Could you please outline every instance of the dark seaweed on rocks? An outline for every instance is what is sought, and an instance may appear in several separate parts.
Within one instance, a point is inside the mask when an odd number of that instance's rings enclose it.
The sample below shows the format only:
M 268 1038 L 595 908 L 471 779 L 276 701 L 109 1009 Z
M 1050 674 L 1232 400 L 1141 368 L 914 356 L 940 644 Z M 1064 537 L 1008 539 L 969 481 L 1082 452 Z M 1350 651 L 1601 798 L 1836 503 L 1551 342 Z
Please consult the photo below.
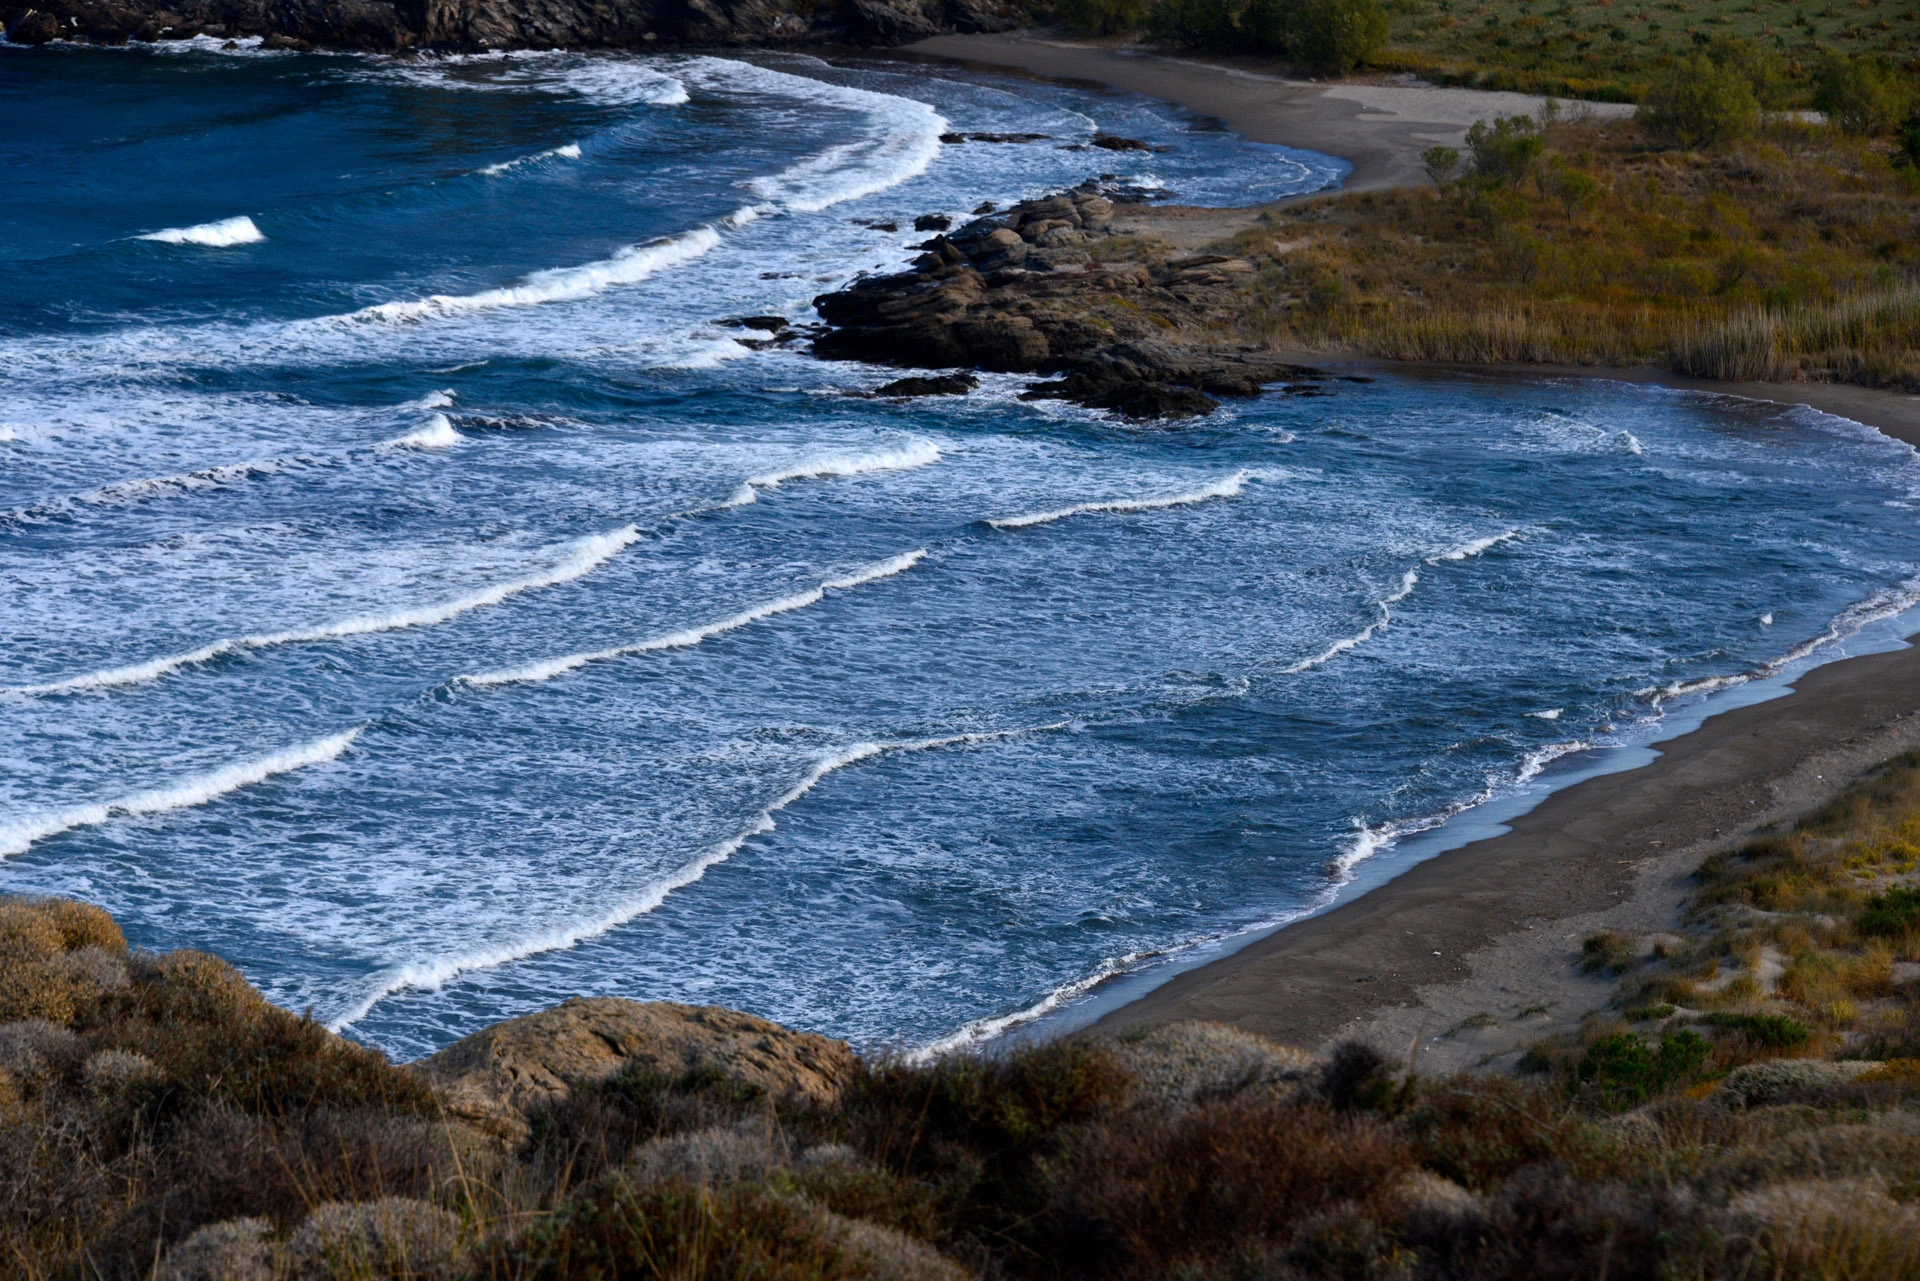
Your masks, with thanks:
M 818 356 L 924 368 L 976 368 L 1001 372 L 1068 375 L 1028 389 L 1027 399 L 1063 399 L 1141 419 L 1196 417 L 1216 409 L 1215 396 L 1253 396 L 1271 382 L 1315 382 L 1320 372 L 1277 360 L 1258 349 L 1193 341 L 1227 316 L 1237 288 L 1252 272 L 1246 260 L 1216 255 L 1144 261 L 1103 257 L 1123 244 L 1112 228 L 1114 204 L 1100 184 L 1090 182 L 1070 191 L 1023 203 L 926 241 L 912 270 L 864 280 L 814 301 L 829 329 L 814 340 Z

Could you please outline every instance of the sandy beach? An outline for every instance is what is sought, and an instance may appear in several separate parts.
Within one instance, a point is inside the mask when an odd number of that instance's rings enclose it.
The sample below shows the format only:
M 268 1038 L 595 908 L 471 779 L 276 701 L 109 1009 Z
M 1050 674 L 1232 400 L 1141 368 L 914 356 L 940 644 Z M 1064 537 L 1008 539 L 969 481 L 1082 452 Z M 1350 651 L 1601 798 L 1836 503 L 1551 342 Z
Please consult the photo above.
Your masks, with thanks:
M 1093 1025 L 1106 1033 L 1184 1019 L 1216 1020 L 1311 1049 L 1356 1035 L 1400 1055 L 1417 1048 L 1428 1071 L 1510 1063 L 1530 1040 L 1573 1026 L 1612 998 L 1613 981 L 1583 975 L 1577 964 L 1583 937 L 1600 928 L 1645 935 L 1676 929 L 1688 879 L 1704 856 L 1768 824 L 1800 815 L 1881 761 L 1920 744 L 1920 648 L 1829 662 L 1802 675 L 1785 696 L 1728 710 L 1658 748 L 1658 758 L 1644 767 L 1594 777 L 1554 792 L 1500 835 L 1445 852 L 1317 917 L 1279 929 L 1218 960 L 1182 972 Z M 1425 182 L 1418 154 L 1434 144 L 1459 145 L 1470 123 L 1493 115 L 1537 112 L 1542 100 L 1520 95 L 1403 84 L 1311 82 L 1098 44 L 1016 34 L 937 37 L 907 52 L 1056 79 L 1087 80 L 1163 98 L 1217 118 L 1251 139 L 1323 151 L 1354 163 L 1345 190 L 1367 191 Z M 1920 448 L 1920 397 L 1845 385 L 1715 382 L 1659 369 L 1531 366 L 1440 367 L 1369 361 L 1336 351 L 1301 351 L 1288 358 L 1436 378 L 1537 377 L 1603 378 L 1803 405 L 1861 422 Z M 1121 211 L 1131 230 L 1195 251 L 1253 224 L 1260 211 L 1148 206 Z M 1589 104 L 1604 115 L 1627 114 L 1631 106 Z

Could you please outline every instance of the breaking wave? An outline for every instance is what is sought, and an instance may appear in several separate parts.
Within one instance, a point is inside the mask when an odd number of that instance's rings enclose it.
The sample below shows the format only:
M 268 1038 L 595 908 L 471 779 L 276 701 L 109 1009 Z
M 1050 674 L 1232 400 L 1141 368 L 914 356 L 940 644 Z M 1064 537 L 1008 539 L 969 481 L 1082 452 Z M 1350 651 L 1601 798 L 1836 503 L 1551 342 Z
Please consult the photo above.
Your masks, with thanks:
M 143 234 L 135 238 L 141 240 L 176 245 L 193 245 L 207 247 L 228 247 L 265 241 L 265 237 L 248 216 L 238 216 L 222 220 L 183 228 L 171 228 Z
M 1238 496 L 1245 482 L 1255 474 L 1244 469 L 1200 488 L 1168 496 L 1086 502 L 1063 508 L 1025 515 L 987 520 L 987 524 L 1000 530 L 1010 530 L 1050 523 L 1082 514 L 1099 513 L 1126 513 L 1159 509 L 1199 503 L 1218 498 Z
M 359 615 L 307 629 L 223 639 L 193 650 L 41 684 L 9 687 L 0 693 L 38 696 L 142 684 L 160 678 L 184 667 L 204 663 L 225 655 L 295 643 L 316 642 L 442 623 L 472 610 L 493 606 L 521 593 L 564 583 L 590 573 L 640 536 L 632 525 L 608 533 L 578 540 L 558 563 L 535 575 L 498 584 L 438 604 L 380 614 Z
M 100 825 L 116 817 L 153 814 L 197 806 L 276 775 L 336 759 L 352 744 L 364 727 L 357 728 L 184 780 L 176 784 L 140 792 L 102 803 L 78 806 L 0 823 L 0 858 L 20 854 L 39 841 L 75 828 Z

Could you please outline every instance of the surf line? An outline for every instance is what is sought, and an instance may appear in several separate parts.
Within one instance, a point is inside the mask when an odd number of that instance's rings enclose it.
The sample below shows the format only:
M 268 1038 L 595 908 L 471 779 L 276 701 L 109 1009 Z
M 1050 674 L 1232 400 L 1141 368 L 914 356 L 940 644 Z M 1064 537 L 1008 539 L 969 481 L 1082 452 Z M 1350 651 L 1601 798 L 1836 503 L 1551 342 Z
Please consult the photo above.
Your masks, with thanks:
M 101 825 L 117 817 L 149 815 L 199 806 L 226 794 L 278 775 L 339 758 L 365 729 L 364 725 L 269 755 L 231 765 L 166 786 L 126 795 L 117 799 L 22 817 L 0 825 L 0 859 L 23 853 L 38 841 L 76 828 Z
M 848 575 L 827 580 L 810 589 L 748 608 L 723 619 L 630 644 L 543 660 L 510 669 L 455 677 L 453 681 L 479 688 L 519 683 L 542 682 L 593 663 L 650 652 L 695 647 L 711 637 L 744 627 L 762 619 L 806 608 L 823 600 L 829 591 L 847 590 L 910 570 L 929 553 L 925 547 L 865 567 Z
M 316 642 L 442 623 L 469 611 L 496 605 L 518 594 L 568 582 L 592 572 L 640 537 L 637 527 L 629 525 L 608 533 L 591 536 L 568 544 L 566 554 L 544 572 L 504 582 L 436 604 L 382 614 L 360 615 L 311 628 L 222 639 L 189 651 L 41 684 L 6 687 L 0 693 L 34 696 L 143 684 L 185 667 L 205 663 L 224 655 L 290 644 Z
M 1247 480 L 1266 477 L 1263 473 L 1242 469 L 1228 476 L 1192 490 L 1164 496 L 1091 501 L 1053 510 L 1009 517 L 989 519 L 984 522 L 992 528 L 1007 531 L 1046 524 L 1084 514 L 1105 513 L 1122 514 L 1202 503 L 1212 499 L 1238 496 Z
M 1363 645 L 1381 630 L 1389 626 L 1393 617 L 1391 607 L 1404 601 L 1412 594 L 1420 579 L 1418 569 L 1409 569 L 1403 574 L 1398 588 L 1374 604 L 1378 616 L 1355 634 L 1339 639 L 1319 654 L 1282 667 L 1279 672 L 1284 675 L 1298 674 L 1321 666 L 1342 654 Z M 1521 530 L 1509 530 L 1501 534 L 1478 539 L 1426 558 L 1423 563 L 1432 566 L 1474 558 L 1495 547 L 1521 537 Z
M 708 846 L 687 864 L 645 885 L 599 918 L 567 925 L 467 955 L 391 967 L 375 976 L 373 991 L 326 1026 L 337 1033 L 361 1021 L 383 1000 L 404 990 L 436 991 L 461 974 L 498 967 L 545 953 L 570 949 L 582 942 L 606 934 L 658 909 L 673 892 L 697 883 L 712 868 L 728 860 L 751 839 L 777 830 L 776 815 L 807 795 L 828 776 L 857 763 L 887 756 L 973 746 L 1072 728 L 1078 721 L 1068 720 L 1043 725 L 909 740 L 859 742 L 818 757 L 800 779 L 758 812 L 739 833 Z

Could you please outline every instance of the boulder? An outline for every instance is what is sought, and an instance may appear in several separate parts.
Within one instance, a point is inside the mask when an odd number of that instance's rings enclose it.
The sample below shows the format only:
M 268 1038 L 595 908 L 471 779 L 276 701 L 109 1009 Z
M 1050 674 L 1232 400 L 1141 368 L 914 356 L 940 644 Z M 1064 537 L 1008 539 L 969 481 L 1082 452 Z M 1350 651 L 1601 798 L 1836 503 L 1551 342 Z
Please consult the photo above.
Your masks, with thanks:
M 792 1031 L 764 1019 L 721 1008 L 599 997 L 572 999 L 556 1007 L 488 1027 L 420 1061 L 414 1067 L 443 1094 L 449 1113 L 515 1143 L 527 1137 L 532 1117 L 565 1101 L 577 1088 L 602 1082 L 626 1068 L 640 1068 L 674 1081 L 693 1073 L 717 1073 L 725 1081 L 763 1091 L 772 1098 L 823 1105 L 836 1101 L 857 1070 L 857 1060 L 847 1043 L 818 1035 Z

